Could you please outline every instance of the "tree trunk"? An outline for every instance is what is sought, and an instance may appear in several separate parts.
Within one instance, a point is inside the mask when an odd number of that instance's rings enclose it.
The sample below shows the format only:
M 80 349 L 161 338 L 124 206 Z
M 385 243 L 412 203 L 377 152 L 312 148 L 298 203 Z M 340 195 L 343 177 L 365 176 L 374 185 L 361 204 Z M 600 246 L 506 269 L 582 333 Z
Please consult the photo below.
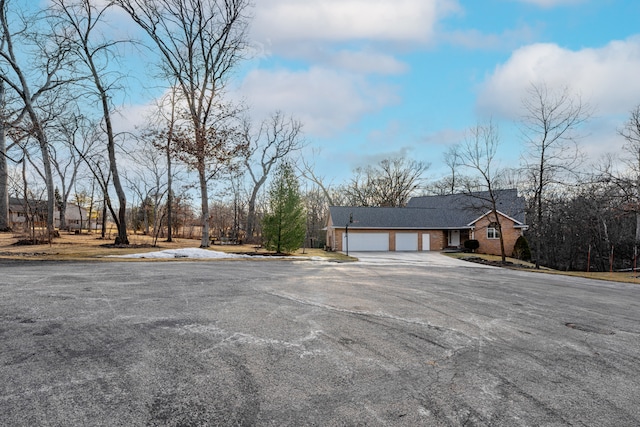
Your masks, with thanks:
M 6 152 L 6 137 L 4 124 L 2 116 L 0 118 L 0 231 L 10 231 L 11 227 L 9 215 L 9 200 L 8 177 L 8 170 Z M 0 107 L 2 104 L 3 89 L 2 82 L 0 82 Z
M 59 229 L 62 230 L 67 228 L 66 219 L 66 212 L 67 204 L 66 200 L 62 200 L 60 204 L 59 221 Z
M 36 125 L 36 134 L 39 142 L 44 170 L 47 196 L 47 210 L 46 217 L 47 239 L 50 243 L 55 231 L 54 222 L 55 191 L 54 187 L 48 143 L 43 130 L 37 121 L 38 120 L 35 113 L 31 114 L 31 118 Z
M 111 172 L 113 176 L 113 181 L 119 203 L 118 218 L 118 235 L 115 240 L 116 244 L 128 245 L 129 243 L 126 226 L 126 196 L 120 181 L 116 165 L 115 154 L 115 144 L 112 137 L 109 137 L 110 140 L 108 146 Z
M 535 192 L 536 216 L 536 221 L 537 221 L 535 234 L 536 238 L 536 253 L 535 268 L 540 270 L 540 262 L 542 247 L 542 217 L 543 209 L 542 204 L 544 185 L 545 159 L 545 154 L 544 145 L 542 146 L 538 178 L 539 182 Z
M 4 116 L 4 107 L 5 95 L 4 82 L 0 80 L 0 163 L 0 231 L 10 231 L 11 227 L 9 215 L 9 200 L 8 175 L 6 138 Z
M 168 173 L 167 182 L 168 189 L 167 198 L 167 242 L 172 242 L 172 211 L 173 207 L 172 180 L 171 159 L 171 155 L 170 144 L 168 141 L 167 148 L 167 175 Z
M 206 248 L 210 246 L 209 227 L 209 217 L 208 194 L 206 174 L 205 168 L 204 164 L 200 164 L 198 168 L 200 186 L 201 198 L 202 220 L 202 232 L 200 248 Z
M 254 187 L 250 198 L 248 206 L 247 223 L 247 237 L 248 241 L 252 243 L 255 242 L 254 236 L 256 225 L 256 209 L 255 207 L 258 193 L 261 187 L 264 183 L 266 179 L 266 174 L 260 180 L 254 183 Z
M 82 209 L 80 205 L 78 203 L 78 210 L 80 219 L 79 226 L 79 232 L 81 235 L 82 231 L 82 227 L 83 223 L 82 216 Z
M 106 197 L 104 202 L 103 200 L 102 216 L 101 235 L 103 241 L 106 237 L 107 225 L 107 220 L 106 222 L 107 216 L 107 208 Z

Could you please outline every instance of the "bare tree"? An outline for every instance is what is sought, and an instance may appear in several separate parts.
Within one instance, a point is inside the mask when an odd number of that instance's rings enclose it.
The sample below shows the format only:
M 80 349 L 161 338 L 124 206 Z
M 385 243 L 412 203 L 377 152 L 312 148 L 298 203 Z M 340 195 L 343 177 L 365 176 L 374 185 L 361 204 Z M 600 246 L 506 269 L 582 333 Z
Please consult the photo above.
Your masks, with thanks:
M 82 157 L 87 153 L 90 148 L 89 144 L 82 144 L 77 140 L 83 137 L 82 133 L 86 125 L 84 118 L 78 115 L 73 114 L 61 116 L 56 127 L 57 132 L 53 135 L 50 147 L 52 163 L 57 175 L 60 186 L 59 196 L 57 200 L 59 211 L 59 225 L 60 229 L 66 228 L 66 215 L 67 203 L 72 191 L 76 186 L 76 181 L 83 162 Z
M 82 128 L 82 137 L 77 140 L 74 146 L 77 153 L 87 166 L 95 181 L 98 185 L 102 194 L 102 223 L 101 238 L 106 239 L 107 210 L 118 224 L 118 217 L 110 198 L 109 191 L 111 180 L 111 169 L 109 166 L 109 160 L 105 156 L 104 150 L 100 149 L 104 146 L 104 132 L 94 123 L 88 121 Z
M 137 165 L 125 178 L 128 184 L 130 190 L 137 194 L 141 201 L 143 209 L 143 214 L 144 234 L 150 235 L 151 220 L 153 220 L 154 235 L 158 228 L 158 210 L 165 195 L 167 190 L 165 177 L 167 173 L 167 169 L 164 156 L 150 144 L 141 147 L 136 150 L 135 157 Z
M 451 146 L 444 154 L 444 161 L 450 171 L 449 184 L 449 194 L 455 194 L 459 184 L 458 179 L 458 168 L 460 165 L 461 157 L 458 146 Z
M 472 170 L 479 175 L 479 183 L 484 192 L 468 191 L 466 192 L 481 202 L 479 206 L 489 209 L 499 235 L 502 263 L 506 262 L 505 246 L 500 217 L 498 210 L 498 195 L 496 191 L 499 187 L 500 171 L 496 166 L 496 156 L 500 140 L 499 131 L 496 125 L 491 121 L 484 125 L 477 125 L 469 130 L 465 141 L 456 152 L 459 164 Z
M 113 3 L 108 1 L 105 6 L 99 7 L 88 0 L 53 0 L 55 9 L 63 18 L 63 23 L 73 30 L 74 35 L 69 37 L 74 57 L 79 59 L 89 73 L 89 81 L 93 83 L 93 88 L 90 92 L 99 102 L 106 140 L 110 171 L 119 204 L 118 215 L 114 219 L 118 228 L 118 233 L 115 244 L 128 244 L 126 217 L 126 194 L 122 185 L 117 165 L 116 152 L 116 136 L 112 122 L 112 112 L 113 108 L 111 104 L 112 94 L 116 87 L 115 83 L 107 69 L 108 62 L 115 56 L 113 49 L 119 44 L 126 41 L 104 40 L 102 34 L 98 34 L 98 26 L 103 16 Z
M 368 206 L 401 207 L 406 205 L 408 201 L 422 185 L 424 179 L 423 175 L 430 165 L 424 162 L 408 159 L 404 157 L 397 157 L 383 160 L 376 165 L 355 169 L 355 174 L 350 183 L 346 186 L 345 191 L 350 203 L 357 206 Z
M 28 16 L 16 13 L 14 9 L 9 14 L 9 0 L 0 0 L 0 69 L 0 79 L 20 98 L 21 106 L 17 121 L 28 121 L 27 125 L 22 127 L 38 141 L 41 154 L 46 187 L 47 207 L 46 227 L 49 240 L 54 233 L 54 184 L 49 152 L 49 143 L 45 127 L 46 119 L 42 117 L 42 111 L 52 106 L 54 97 L 51 93 L 68 83 L 71 79 L 61 77 L 70 66 L 69 51 L 66 41 L 65 29 L 57 26 L 50 21 L 33 16 Z M 16 54 L 16 48 L 20 49 L 20 54 Z
M 321 190 L 323 195 L 327 202 L 328 206 L 335 206 L 335 198 L 332 192 L 331 185 L 326 183 L 324 177 L 317 174 L 315 170 L 315 165 L 303 157 L 301 156 L 296 165 L 297 168 L 302 177 L 316 185 Z M 317 155 L 317 150 L 313 152 Z
M 572 94 L 566 87 L 560 91 L 550 91 L 545 84 L 537 85 L 533 83 L 523 103 L 525 114 L 522 121 L 522 132 L 529 151 L 523 159 L 525 169 L 531 182 L 534 205 L 533 227 L 535 236 L 536 257 L 536 267 L 539 269 L 542 246 L 541 231 L 546 189 L 553 184 L 561 184 L 576 170 L 582 160 L 577 143 L 577 131 L 590 115 L 590 107 L 583 103 L 580 97 Z
M 208 221 L 209 217 L 208 184 L 213 175 L 208 171 L 212 161 L 225 161 L 227 156 L 232 157 L 238 155 L 238 149 L 225 140 L 225 131 L 217 127 L 223 125 L 220 99 L 227 76 L 239 60 L 246 44 L 247 12 L 250 0 L 157 0 L 153 2 L 145 0 L 115 0 L 148 35 L 159 50 L 162 58 L 162 70 L 171 81 L 176 81 L 181 93 L 181 100 L 186 103 L 186 116 L 191 123 L 192 141 L 190 151 L 199 180 L 202 214 L 202 229 L 201 248 L 210 246 Z
M 9 231 L 11 227 L 9 215 L 9 184 L 8 155 L 8 146 L 6 140 L 8 122 L 8 116 L 6 108 L 5 86 L 4 81 L 0 78 L 0 231 Z
M 166 204 L 167 230 L 166 242 L 172 242 L 173 238 L 173 201 L 174 197 L 173 190 L 174 166 L 173 162 L 175 131 L 179 132 L 177 112 L 178 108 L 178 88 L 173 84 L 168 94 L 159 102 L 156 119 L 157 118 L 159 129 L 151 129 L 147 131 L 143 137 L 151 140 L 152 144 L 159 150 L 163 151 L 166 157 L 167 179 L 167 200 Z
M 287 119 L 282 112 L 278 111 L 271 115 L 269 119 L 262 122 L 258 130 L 254 133 L 249 122 L 245 122 L 243 135 L 249 148 L 248 155 L 245 160 L 245 166 L 251 180 L 251 191 L 248 204 L 248 210 L 246 230 L 248 240 L 253 241 L 256 222 L 256 200 L 259 192 L 272 170 L 273 166 L 293 152 L 302 149 L 305 143 L 301 136 L 302 123 L 292 117 Z
M 618 132 L 625 138 L 626 142 L 623 148 L 626 153 L 625 162 L 633 176 L 629 186 L 633 192 L 633 199 L 635 202 L 635 215 L 636 219 L 635 240 L 636 254 L 637 249 L 640 244 L 640 105 L 637 105 L 631 112 L 628 120 L 623 128 Z

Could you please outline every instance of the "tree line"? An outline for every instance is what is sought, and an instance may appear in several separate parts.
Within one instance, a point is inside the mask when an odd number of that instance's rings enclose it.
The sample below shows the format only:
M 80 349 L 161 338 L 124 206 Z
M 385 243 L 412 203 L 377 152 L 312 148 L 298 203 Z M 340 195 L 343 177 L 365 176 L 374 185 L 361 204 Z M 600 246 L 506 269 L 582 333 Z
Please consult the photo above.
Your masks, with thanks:
M 634 268 L 640 242 L 640 105 L 635 108 L 618 132 L 626 143 L 624 151 L 595 163 L 587 159 L 580 149 L 581 132 L 594 110 L 568 89 L 550 89 L 543 83 L 533 84 L 523 98 L 524 113 L 520 123 L 523 145 L 520 165 L 505 167 L 498 162 L 502 143 L 499 127 L 492 119 L 468 129 L 462 141 L 450 147 L 442 160 L 450 172 L 439 180 L 428 179 L 429 163 L 400 156 L 355 169 L 349 181 L 336 185 L 317 172 L 312 159 L 300 156 L 307 145 L 302 123 L 292 115 L 277 110 L 257 124 L 251 121 L 247 107 L 229 101 L 226 93 L 231 75 L 251 49 L 247 39 L 251 3 L 247 0 L 111 0 L 52 0 L 46 9 L 14 0 L 0 0 L 0 230 L 9 230 L 9 196 L 44 202 L 45 239 L 54 237 L 54 210 L 58 209 L 62 228 L 68 203 L 84 206 L 116 224 L 115 244 L 128 244 L 129 233 L 141 231 L 170 241 L 178 229 L 184 235 L 199 235 L 201 247 L 208 247 L 214 237 L 262 243 L 278 222 L 273 215 L 295 212 L 294 233 L 300 244 L 323 247 L 327 208 L 331 205 L 376 206 L 403 206 L 414 195 L 481 192 L 500 229 L 496 190 L 515 187 L 526 197 L 528 232 L 535 264 L 567 269 Z M 119 66 L 129 51 L 138 50 L 153 59 L 145 74 L 134 76 L 140 82 L 152 76 L 164 93 L 155 100 L 158 108 L 147 116 L 145 125 L 132 132 L 118 132 L 113 123 L 132 86 L 133 69 Z M 143 36 L 138 40 L 112 32 L 113 12 L 125 17 Z

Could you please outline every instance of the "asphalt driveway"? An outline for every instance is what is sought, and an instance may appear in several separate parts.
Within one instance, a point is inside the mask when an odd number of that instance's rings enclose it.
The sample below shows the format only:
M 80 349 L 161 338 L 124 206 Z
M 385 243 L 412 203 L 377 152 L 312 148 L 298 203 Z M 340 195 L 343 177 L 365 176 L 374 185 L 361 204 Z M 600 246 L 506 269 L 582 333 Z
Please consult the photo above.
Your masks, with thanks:
M 474 264 L 458 259 L 450 257 L 436 251 L 414 252 L 395 252 L 387 251 L 385 252 L 350 252 L 350 256 L 356 257 L 361 264 L 390 265 L 401 266 L 412 265 L 426 267 L 445 267 L 468 268 L 494 268 L 496 267 Z
M 370 262 L 340 264 L 319 262 L 240 261 L 108 263 L 40 263 L 0 262 L 0 426 L 143 425 L 197 426 L 202 425 L 295 426 L 311 425 L 434 426 L 577 426 L 640 426 L 640 286 L 481 267 Z

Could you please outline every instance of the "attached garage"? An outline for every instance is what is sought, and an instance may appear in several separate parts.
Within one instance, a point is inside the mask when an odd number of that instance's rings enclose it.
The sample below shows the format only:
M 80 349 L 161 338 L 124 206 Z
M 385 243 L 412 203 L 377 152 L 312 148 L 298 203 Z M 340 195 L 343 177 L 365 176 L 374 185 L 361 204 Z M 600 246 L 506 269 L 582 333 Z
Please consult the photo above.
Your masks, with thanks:
M 396 251 L 418 251 L 418 233 L 396 233 L 395 240 L 395 245 Z
M 389 251 L 389 233 L 368 233 L 348 232 L 348 246 L 347 243 L 347 235 L 343 234 L 342 248 L 355 252 L 360 251 Z

